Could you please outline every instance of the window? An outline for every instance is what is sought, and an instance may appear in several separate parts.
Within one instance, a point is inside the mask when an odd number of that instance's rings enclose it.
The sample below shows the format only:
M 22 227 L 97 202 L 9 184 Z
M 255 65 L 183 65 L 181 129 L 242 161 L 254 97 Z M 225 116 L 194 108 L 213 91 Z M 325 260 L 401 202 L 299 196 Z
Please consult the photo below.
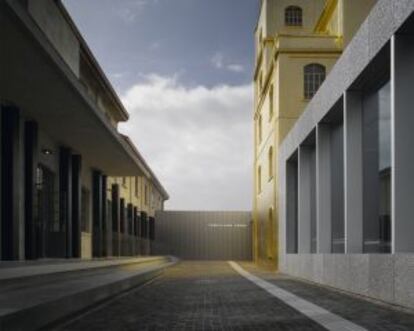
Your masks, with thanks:
M 290 6 L 285 9 L 285 25 L 288 26 L 302 26 L 303 22 L 303 17 L 302 10 L 300 7 L 294 6 Z
M 135 197 L 138 197 L 139 195 L 138 191 L 139 189 L 139 182 L 138 177 L 135 177 Z
M 126 177 L 122 177 L 122 185 L 125 186 L 126 186 Z
M 261 176 L 262 178 L 261 173 L 261 166 L 258 167 L 257 177 L 258 193 L 261 193 L 262 189 L 262 184 L 261 180 L 262 182 Z
M 259 144 L 262 140 L 262 117 L 263 116 L 259 115 L 258 120 L 258 134 Z
M 273 101 L 274 96 L 273 89 L 273 85 L 271 85 L 269 93 L 269 122 L 272 119 L 274 111 L 274 99 Z
M 269 174 L 269 179 L 270 181 L 273 177 L 273 147 L 271 147 L 269 148 L 268 157 Z
M 325 79 L 326 75 L 326 68 L 320 64 L 312 63 L 304 67 L 304 95 L 305 99 L 310 99 L 314 96 Z
M 148 188 L 146 184 L 145 187 L 145 191 L 144 195 L 145 193 L 144 197 L 145 205 L 148 205 Z
M 59 232 L 64 228 L 64 224 L 60 223 L 56 213 L 55 204 L 55 200 L 56 196 L 55 191 L 55 174 L 47 168 L 42 165 L 39 165 L 36 170 L 36 179 L 35 186 L 36 184 L 37 204 L 37 218 L 40 226 L 47 231 L 52 232 Z
M 391 253 L 391 240 L 392 230 L 391 223 L 392 219 L 391 194 L 392 179 L 391 132 L 391 86 L 389 81 L 378 89 L 364 93 L 363 98 L 363 110 L 362 114 L 363 124 L 362 132 L 363 162 L 363 188 L 364 216 L 363 233 L 364 253 Z

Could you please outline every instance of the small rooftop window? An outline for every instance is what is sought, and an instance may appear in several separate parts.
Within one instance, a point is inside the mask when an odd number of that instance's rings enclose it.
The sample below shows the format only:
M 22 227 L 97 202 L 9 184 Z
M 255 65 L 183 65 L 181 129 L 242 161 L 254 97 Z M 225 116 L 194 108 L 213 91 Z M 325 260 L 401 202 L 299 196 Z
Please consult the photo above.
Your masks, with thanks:
M 290 6 L 285 9 L 285 25 L 288 26 L 302 26 L 303 24 L 303 17 L 302 8 L 301 8 L 297 6 Z

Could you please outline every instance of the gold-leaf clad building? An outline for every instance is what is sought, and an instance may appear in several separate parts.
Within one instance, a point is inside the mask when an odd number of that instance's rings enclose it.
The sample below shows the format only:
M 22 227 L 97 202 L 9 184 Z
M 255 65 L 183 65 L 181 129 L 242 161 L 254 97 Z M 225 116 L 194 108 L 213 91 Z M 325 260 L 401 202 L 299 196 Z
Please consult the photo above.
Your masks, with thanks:
M 262 0 L 260 4 L 260 12 L 255 33 L 254 98 L 254 180 L 253 213 L 254 224 L 253 239 L 253 254 L 256 261 L 277 268 L 278 246 L 277 240 L 278 236 L 278 196 L 277 192 L 278 174 L 277 164 L 278 148 L 286 135 L 292 127 L 322 83 L 377 0 Z

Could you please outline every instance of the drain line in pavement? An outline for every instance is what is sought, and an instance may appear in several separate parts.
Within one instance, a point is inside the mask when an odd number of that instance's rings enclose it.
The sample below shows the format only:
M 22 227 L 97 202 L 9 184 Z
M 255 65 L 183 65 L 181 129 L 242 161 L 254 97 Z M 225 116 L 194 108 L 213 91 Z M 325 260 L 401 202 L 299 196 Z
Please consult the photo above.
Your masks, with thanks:
M 368 330 L 351 322 L 318 306 L 295 295 L 277 286 L 254 275 L 245 270 L 235 262 L 231 261 L 229 263 L 232 268 L 241 275 L 283 302 L 319 324 L 329 330 L 336 331 L 366 331 Z

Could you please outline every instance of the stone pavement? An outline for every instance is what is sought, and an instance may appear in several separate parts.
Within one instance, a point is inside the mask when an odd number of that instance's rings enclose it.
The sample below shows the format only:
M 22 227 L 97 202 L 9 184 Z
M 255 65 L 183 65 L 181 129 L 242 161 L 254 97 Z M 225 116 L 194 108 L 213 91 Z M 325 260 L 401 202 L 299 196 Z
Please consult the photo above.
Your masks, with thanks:
M 237 273 L 225 262 L 182 262 L 164 271 L 163 275 L 148 285 L 133 290 L 70 321 L 54 329 L 60 330 L 305 330 L 325 330 L 324 328 Z M 253 274 L 267 280 L 288 291 L 369 330 L 414 330 L 414 316 L 409 313 L 341 293 L 334 290 L 317 286 L 257 269 L 253 265 L 242 263 L 243 268 Z
M 143 257 L 141 258 L 98 260 L 71 262 L 67 263 L 59 262 L 43 263 L 26 265 L 22 264 L 7 267 L 3 265 L 0 268 L 0 330 L 36 330 L 103 301 L 111 298 L 115 295 L 143 284 L 156 277 L 166 268 L 176 261 L 169 257 Z
M 414 312 L 404 308 L 390 305 L 351 294 L 346 293 L 332 288 L 321 286 L 307 282 L 298 280 L 294 278 L 258 268 L 250 263 L 239 263 L 243 268 L 253 274 L 276 285 L 281 288 L 288 291 L 325 309 L 369 330 L 388 331 L 414 331 Z

